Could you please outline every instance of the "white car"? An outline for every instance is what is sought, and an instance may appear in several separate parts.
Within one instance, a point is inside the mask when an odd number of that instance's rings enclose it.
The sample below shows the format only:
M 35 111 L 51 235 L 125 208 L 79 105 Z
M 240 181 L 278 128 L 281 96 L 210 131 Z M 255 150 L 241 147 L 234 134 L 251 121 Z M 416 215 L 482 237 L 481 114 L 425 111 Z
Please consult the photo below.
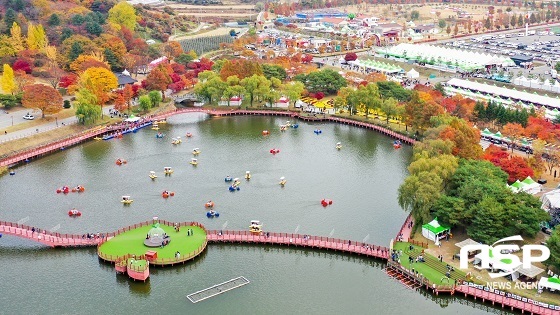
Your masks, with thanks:
M 24 117 L 23 115 L 23 119 L 29 120 L 33 120 L 35 117 L 29 113 L 27 113 Z

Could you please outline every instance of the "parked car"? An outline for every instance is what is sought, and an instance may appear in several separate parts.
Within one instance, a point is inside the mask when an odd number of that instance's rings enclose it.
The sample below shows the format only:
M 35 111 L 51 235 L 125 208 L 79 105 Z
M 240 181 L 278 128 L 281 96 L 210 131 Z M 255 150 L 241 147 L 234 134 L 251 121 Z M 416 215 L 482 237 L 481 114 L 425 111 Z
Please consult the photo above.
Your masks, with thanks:
M 34 116 L 29 113 L 27 113 L 27 114 L 23 116 L 23 119 L 29 120 L 33 120 L 34 118 Z

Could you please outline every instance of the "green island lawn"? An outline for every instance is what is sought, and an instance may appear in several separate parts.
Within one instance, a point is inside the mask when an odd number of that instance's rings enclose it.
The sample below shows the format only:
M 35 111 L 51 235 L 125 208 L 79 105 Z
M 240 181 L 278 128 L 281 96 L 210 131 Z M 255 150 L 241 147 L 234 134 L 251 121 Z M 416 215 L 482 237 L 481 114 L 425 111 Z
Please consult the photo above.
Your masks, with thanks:
M 423 263 L 413 263 L 412 266 L 409 263 L 409 257 L 406 253 L 410 244 L 406 242 L 396 242 L 393 247 L 393 249 L 398 250 L 402 250 L 403 254 L 400 256 L 400 264 L 404 267 L 409 270 L 413 268 L 425 277 L 432 283 L 439 285 L 445 285 L 452 284 L 452 279 L 450 283 L 448 280 L 441 281 L 447 276 L 437 271 L 427 265 Z M 421 250 L 422 248 L 417 246 L 413 246 L 415 250 L 419 249 Z M 424 253 L 424 257 L 430 254 Z
M 170 238 L 170 243 L 163 248 L 159 247 L 151 248 L 144 245 L 144 241 L 148 232 L 152 227 L 152 225 L 144 226 L 122 233 L 112 238 L 100 246 L 99 252 L 105 255 L 122 256 L 128 254 L 132 254 L 138 256 L 143 255 L 148 251 L 152 250 L 158 252 L 158 259 L 174 259 L 176 251 L 179 251 L 182 257 L 191 253 L 198 249 L 203 244 L 206 239 L 206 234 L 204 230 L 195 226 L 181 226 L 180 232 L 176 232 L 173 226 L 161 224 L 158 226 L 163 229 Z M 192 229 L 194 234 L 187 237 L 187 229 Z

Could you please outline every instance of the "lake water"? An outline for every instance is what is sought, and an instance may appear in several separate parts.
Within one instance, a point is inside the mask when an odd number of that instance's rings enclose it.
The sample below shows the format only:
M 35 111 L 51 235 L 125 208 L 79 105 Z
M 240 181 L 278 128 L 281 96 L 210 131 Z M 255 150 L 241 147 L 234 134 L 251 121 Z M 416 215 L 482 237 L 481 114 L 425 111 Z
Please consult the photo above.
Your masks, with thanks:
M 16 169 L 17 175 L 0 177 L 0 219 L 67 233 L 106 232 L 156 217 L 172 221 L 199 221 L 210 229 L 247 230 L 250 220 L 261 220 L 266 231 L 291 232 L 356 240 L 387 246 L 399 229 L 406 216 L 396 202 L 398 187 L 407 175 L 406 167 L 411 159 L 411 148 L 393 149 L 391 139 L 367 130 L 335 124 L 311 124 L 299 122 L 299 128 L 280 132 L 279 127 L 286 118 L 260 117 L 209 118 L 204 114 L 185 114 L 170 118 L 168 124 L 159 125 L 166 138 L 156 140 L 154 130 L 146 129 L 118 140 L 90 142 L 32 162 Z M 99 262 L 95 249 L 49 249 L 28 241 L 4 235 L 0 240 L 1 291 L 0 298 L 0 314 L 25 314 L 40 311 L 47 314 L 130 314 L 144 312 L 215 314 L 339 314 L 344 312 L 362 314 L 475 314 L 500 311 L 452 297 L 437 298 L 410 290 L 385 275 L 381 261 L 321 251 L 245 245 L 210 245 L 201 257 L 185 265 L 166 268 L 152 268 L 148 283 L 136 283 L 122 275 L 116 275 L 112 265 Z M 239 276 L 246 276 L 250 284 L 196 304 L 189 302 L 185 295 Z M 241 178 L 241 190 L 231 193 L 223 179 L 228 175 Z M 85 185 L 85 193 L 56 194 L 55 189 L 64 186 Z M 214 200 L 220 218 L 206 219 L 204 202 Z M 197 168 L 189 165 L 194 147 L 201 148 Z M 126 208 L 119 201 L 122 195 L 130 195 L 135 202 Z M 75 207 L 84 213 L 78 218 L 69 218 L 66 211 Z M 163 169 L 168 165 L 175 170 L 171 177 L 163 177 Z M 322 198 L 333 199 L 333 205 L 324 208 L 319 204 Z M 163 190 L 175 191 L 175 196 L 167 199 L 160 197 Z M 182 136 L 183 144 L 171 145 L 172 136 Z M 160 176 L 154 182 L 147 177 L 152 169 Z M 121 166 L 114 165 L 117 158 L 125 158 L 129 163 Z M 243 178 L 248 169 L 253 178 L 247 183 Z M 283 175 L 288 184 L 282 189 L 278 184 Z M 342 142 L 342 151 L 335 150 L 336 142 Z M 270 136 L 262 137 L 262 130 L 271 130 Z M 281 151 L 275 155 L 268 153 L 273 147 Z M 313 132 L 317 127 L 323 131 L 319 136 Z M 192 139 L 184 137 L 187 132 L 193 133 Z

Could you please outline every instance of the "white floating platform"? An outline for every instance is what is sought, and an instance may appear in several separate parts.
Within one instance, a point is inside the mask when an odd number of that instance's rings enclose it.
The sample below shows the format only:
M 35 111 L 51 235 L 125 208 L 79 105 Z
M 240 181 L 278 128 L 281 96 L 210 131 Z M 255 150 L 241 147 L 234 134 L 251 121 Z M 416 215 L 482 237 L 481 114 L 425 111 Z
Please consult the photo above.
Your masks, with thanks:
M 187 297 L 192 303 L 196 303 L 215 296 L 242 286 L 250 283 L 251 282 L 242 276 L 235 278 L 219 284 L 213 286 L 187 295 Z

